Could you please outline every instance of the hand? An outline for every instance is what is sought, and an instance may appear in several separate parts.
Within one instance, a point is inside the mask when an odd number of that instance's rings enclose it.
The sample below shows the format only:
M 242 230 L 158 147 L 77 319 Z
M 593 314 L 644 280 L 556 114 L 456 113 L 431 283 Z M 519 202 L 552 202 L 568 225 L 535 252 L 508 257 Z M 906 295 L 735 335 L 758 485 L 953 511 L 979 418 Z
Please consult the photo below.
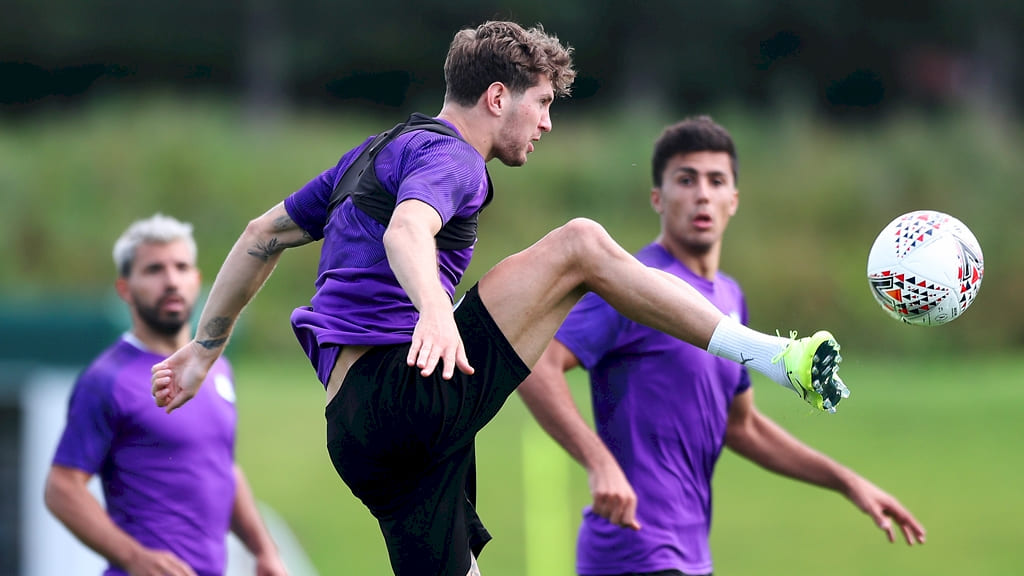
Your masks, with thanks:
M 592 511 L 618 526 L 640 531 L 641 526 L 636 519 L 637 497 L 625 475 L 613 457 L 609 462 L 605 462 L 593 469 L 588 471 L 588 479 L 593 500 Z
M 275 552 L 271 553 L 262 554 L 256 557 L 257 566 L 256 567 L 256 576 L 288 576 L 288 571 L 279 555 Z
M 133 556 L 128 564 L 124 567 L 131 576 L 197 576 L 188 564 L 170 552 L 140 548 Z
M 895 542 L 893 520 L 898 524 L 908 545 L 921 544 L 925 543 L 925 529 L 908 510 L 903 507 L 898 500 L 863 478 L 857 478 L 850 486 L 848 496 L 853 503 L 870 516 L 881 529 L 885 531 L 890 542 Z
M 180 407 L 197 393 L 213 362 L 199 353 L 200 347 L 194 342 L 190 342 L 163 361 L 153 366 L 151 380 L 153 396 L 158 407 L 166 407 L 166 412 L 170 413 Z
M 431 375 L 439 362 L 443 364 L 442 376 L 446 381 L 452 378 L 456 367 L 465 374 L 470 375 L 474 374 L 474 368 L 469 364 L 461 337 L 454 319 L 454 313 L 450 306 L 442 306 L 422 311 L 415 327 L 412 341 L 407 359 L 407 365 L 420 367 L 422 377 L 426 377 Z

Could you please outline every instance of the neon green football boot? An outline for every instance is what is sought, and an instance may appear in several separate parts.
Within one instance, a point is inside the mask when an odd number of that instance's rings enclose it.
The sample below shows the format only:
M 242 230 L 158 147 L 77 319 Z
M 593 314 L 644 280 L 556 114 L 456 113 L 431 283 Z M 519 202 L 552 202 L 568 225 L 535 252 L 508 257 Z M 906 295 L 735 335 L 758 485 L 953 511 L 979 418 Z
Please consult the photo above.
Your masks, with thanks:
M 840 346 L 829 331 L 819 331 L 809 337 L 796 339 L 796 331 L 790 333 L 790 342 L 781 352 L 772 359 L 773 363 L 782 362 L 791 385 L 796 392 L 809 404 L 818 410 L 835 413 L 837 404 L 843 399 L 849 397 L 850 392 L 838 375 L 838 369 L 842 359 L 839 353 Z

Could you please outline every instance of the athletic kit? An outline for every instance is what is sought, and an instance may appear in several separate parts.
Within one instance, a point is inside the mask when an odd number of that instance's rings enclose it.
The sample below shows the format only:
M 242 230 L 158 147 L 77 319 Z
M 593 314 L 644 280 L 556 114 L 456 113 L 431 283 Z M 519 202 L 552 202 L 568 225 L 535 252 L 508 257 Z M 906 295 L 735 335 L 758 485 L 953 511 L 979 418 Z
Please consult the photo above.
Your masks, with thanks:
M 637 493 L 639 531 L 622 529 L 585 508 L 577 550 L 577 572 L 586 575 L 617 574 L 674 570 L 693 575 L 708 574 L 713 570 L 708 541 L 711 517 L 711 476 L 723 445 L 730 404 L 735 396 L 750 387 L 749 373 L 740 364 L 714 356 L 701 349 L 623 317 L 596 294 L 590 293 L 572 310 L 555 337 L 575 355 L 590 374 L 595 425 L 599 436 L 616 458 Z M 684 279 L 728 315 L 745 324 L 748 320 L 745 301 L 738 283 L 720 272 L 713 282 L 696 275 L 680 263 L 659 244 L 653 242 L 636 255 L 641 262 Z
M 236 412 L 232 371 L 227 360 L 219 357 L 195 397 L 171 418 L 153 403 L 150 382 L 151 367 L 166 357 L 149 351 L 129 333 L 100 355 L 78 378 L 70 396 L 66 426 L 53 459 L 53 465 L 75 468 L 99 476 L 107 511 L 115 524 L 146 547 L 171 551 L 191 566 L 201 576 L 222 576 L 226 565 L 226 542 L 235 495 L 234 456 Z M 121 568 L 110 566 L 105 575 L 127 575 Z
M 455 309 L 455 318 L 475 374 L 470 377 L 456 370 L 452 380 L 442 380 L 440 368 L 427 378 L 405 363 L 418 313 L 390 269 L 382 240 L 390 210 L 407 199 L 420 200 L 435 209 L 443 222 L 437 253 L 441 283 L 452 299 L 472 256 L 476 238 L 476 217 L 493 195 L 484 159 L 446 122 L 417 114 L 387 133 L 370 138 L 343 156 L 338 163 L 284 200 L 291 219 L 315 239 L 324 239 L 312 305 L 299 308 L 292 313 L 292 327 L 325 388 L 341 348 L 346 345 L 375 345 L 351 367 L 340 390 L 326 408 L 328 452 L 340 476 L 379 521 L 396 575 L 435 573 L 426 566 L 438 566 L 436 574 L 465 574 L 471 566 L 471 552 L 477 556 L 490 537 L 475 511 L 475 437 L 530 371 L 495 325 L 473 286 Z

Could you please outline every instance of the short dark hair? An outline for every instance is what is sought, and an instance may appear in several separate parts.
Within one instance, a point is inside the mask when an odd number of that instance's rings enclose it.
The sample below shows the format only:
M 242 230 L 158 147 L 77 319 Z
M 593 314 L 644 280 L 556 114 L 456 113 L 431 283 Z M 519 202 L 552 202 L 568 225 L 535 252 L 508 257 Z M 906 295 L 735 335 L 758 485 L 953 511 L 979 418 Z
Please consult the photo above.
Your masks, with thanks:
M 664 168 L 674 155 L 705 151 L 729 153 L 731 161 L 734 183 L 738 184 L 738 159 L 733 139 L 726 129 L 712 120 L 707 114 L 687 118 L 665 128 L 655 143 L 652 158 L 652 172 L 653 182 L 656 187 L 661 187 Z
M 446 90 L 445 100 L 464 106 L 472 106 L 493 82 L 502 82 L 513 92 L 519 94 L 536 85 L 541 75 L 550 79 L 556 96 L 568 96 L 576 74 L 572 66 L 572 48 L 561 44 L 558 38 L 545 32 L 541 24 L 527 30 L 514 22 L 488 21 L 474 29 L 463 29 L 456 33 L 451 43 L 444 67 Z

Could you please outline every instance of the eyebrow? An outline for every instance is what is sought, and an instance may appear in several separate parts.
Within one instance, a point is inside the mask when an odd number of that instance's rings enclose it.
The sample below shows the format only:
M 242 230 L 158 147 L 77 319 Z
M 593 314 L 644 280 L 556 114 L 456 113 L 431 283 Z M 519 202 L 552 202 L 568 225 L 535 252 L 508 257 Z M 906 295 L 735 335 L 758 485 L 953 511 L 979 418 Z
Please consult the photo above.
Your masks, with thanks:
M 699 171 L 691 167 L 686 166 L 682 166 L 675 169 L 672 173 L 683 173 L 691 176 L 695 176 L 699 175 Z M 705 173 L 710 176 L 716 176 L 723 177 L 727 174 L 725 172 L 718 170 L 712 170 Z

